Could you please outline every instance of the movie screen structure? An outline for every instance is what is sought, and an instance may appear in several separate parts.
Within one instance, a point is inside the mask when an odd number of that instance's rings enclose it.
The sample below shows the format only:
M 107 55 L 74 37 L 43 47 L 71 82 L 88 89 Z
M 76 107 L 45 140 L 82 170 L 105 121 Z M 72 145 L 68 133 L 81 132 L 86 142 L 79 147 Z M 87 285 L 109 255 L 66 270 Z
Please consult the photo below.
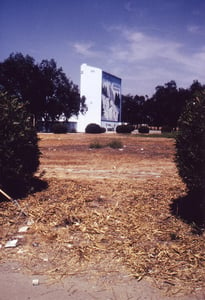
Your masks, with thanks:
M 101 121 L 118 122 L 122 121 L 121 120 L 121 79 L 117 77 L 103 71 L 102 74 L 102 85 L 101 114 Z

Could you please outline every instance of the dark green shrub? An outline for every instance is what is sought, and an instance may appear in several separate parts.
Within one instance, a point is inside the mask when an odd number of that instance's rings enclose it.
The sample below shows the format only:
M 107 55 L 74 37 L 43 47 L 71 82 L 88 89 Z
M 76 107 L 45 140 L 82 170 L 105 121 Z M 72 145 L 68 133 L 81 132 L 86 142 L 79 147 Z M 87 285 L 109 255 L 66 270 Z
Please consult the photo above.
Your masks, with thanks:
M 54 124 L 52 128 L 52 132 L 56 134 L 62 134 L 67 133 L 68 130 L 66 124 L 62 123 L 58 123 Z
M 114 140 L 113 140 L 106 145 L 109 146 L 111 148 L 116 149 L 123 148 L 123 145 L 121 141 L 116 139 Z
M 179 120 L 179 131 L 176 138 L 176 162 L 179 173 L 186 185 L 190 193 L 195 196 L 193 204 L 195 205 L 199 205 L 204 213 L 203 212 L 204 223 L 205 221 L 205 91 L 199 94 L 192 102 L 187 103 L 186 109 L 182 114 Z
M 85 131 L 86 133 L 90 133 L 95 134 L 103 133 L 107 130 L 106 129 L 97 124 L 93 123 L 91 123 L 87 125 Z
M 99 149 L 104 147 L 100 142 L 96 140 L 97 141 L 93 141 L 92 144 L 91 142 L 89 148 L 94 149 Z
M 143 125 L 139 127 L 138 130 L 139 133 L 149 133 L 149 127 L 147 125 Z
M 166 126 L 162 126 L 161 131 L 161 133 L 170 133 L 174 130 L 173 129 L 171 126 L 165 125 Z
M 38 139 L 36 131 L 32 125 L 32 120 L 23 103 L 5 93 L 0 92 L 0 187 L 12 196 L 27 190 L 27 186 L 29 181 L 33 176 L 39 165 L 40 152 L 38 146 Z
M 102 127 L 101 128 L 101 133 L 105 133 L 106 132 L 106 128 Z
M 119 133 L 130 133 L 136 128 L 132 125 L 127 125 L 121 124 L 123 125 L 118 125 L 116 128 L 116 132 Z

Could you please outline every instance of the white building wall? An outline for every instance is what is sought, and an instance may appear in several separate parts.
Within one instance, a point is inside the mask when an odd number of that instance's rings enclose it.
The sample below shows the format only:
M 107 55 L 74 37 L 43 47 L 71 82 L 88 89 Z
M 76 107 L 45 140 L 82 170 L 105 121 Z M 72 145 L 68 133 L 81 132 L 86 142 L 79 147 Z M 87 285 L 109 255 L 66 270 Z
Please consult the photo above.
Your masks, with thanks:
M 88 109 L 85 115 L 80 114 L 78 118 L 77 129 L 78 132 L 85 132 L 85 130 L 86 126 L 90 123 L 95 123 L 100 125 L 101 127 L 101 104 L 102 82 L 102 70 L 98 68 L 93 67 L 86 64 L 81 65 L 80 92 L 80 97 L 85 96 L 86 100 L 86 104 Z

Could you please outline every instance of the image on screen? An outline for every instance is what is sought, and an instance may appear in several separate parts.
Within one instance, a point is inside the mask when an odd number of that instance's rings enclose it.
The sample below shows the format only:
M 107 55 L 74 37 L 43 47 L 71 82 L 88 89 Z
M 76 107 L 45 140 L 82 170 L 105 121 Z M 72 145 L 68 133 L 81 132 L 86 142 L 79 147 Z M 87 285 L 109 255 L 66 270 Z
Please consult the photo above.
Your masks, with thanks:
M 121 114 L 121 79 L 110 74 L 105 72 L 102 72 L 102 101 L 101 120 L 103 121 L 107 121 L 120 122 Z

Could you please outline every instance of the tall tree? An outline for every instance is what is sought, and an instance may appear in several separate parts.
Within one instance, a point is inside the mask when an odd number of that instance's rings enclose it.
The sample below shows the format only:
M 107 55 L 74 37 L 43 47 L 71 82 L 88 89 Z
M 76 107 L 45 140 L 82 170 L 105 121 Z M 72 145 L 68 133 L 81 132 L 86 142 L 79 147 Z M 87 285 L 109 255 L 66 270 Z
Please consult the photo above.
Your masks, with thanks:
M 44 114 L 53 120 L 57 119 L 63 112 L 68 120 L 72 115 L 77 115 L 82 105 L 83 101 L 80 97 L 79 91 L 77 86 L 73 82 L 68 79 L 62 69 L 63 68 L 57 68 L 57 63 L 52 59 L 49 61 L 44 59 L 39 66 L 40 71 L 42 76 L 42 84 L 41 88 L 44 94 L 45 98 L 45 107 Z
M 127 96 L 122 96 L 122 121 L 125 122 L 132 124 L 136 124 L 145 123 L 147 122 L 147 117 L 145 113 L 144 112 L 145 97 L 136 95 L 137 96 L 125 95 Z
M 56 121 L 63 112 L 68 120 L 73 115 L 78 115 L 79 112 L 84 112 L 86 107 L 85 103 L 85 99 L 81 99 L 78 88 L 71 80 L 67 78 L 61 67 L 59 69 L 54 59 L 48 60 L 43 60 L 40 64 L 36 64 L 34 59 L 28 55 L 24 56 L 20 53 L 11 54 L 4 62 L 0 63 L 0 86 L 11 94 L 17 96 L 22 101 L 28 104 L 28 108 L 31 113 L 34 114 L 36 119 L 41 119 L 42 117 Z
M 11 94 L 16 96 L 25 103 L 28 103 L 29 110 L 34 114 L 40 113 L 44 110 L 43 96 L 39 87 L 41 80 L 41 76 L 40 71 L 38 67 L 35 63 L 35 61 L 32 57 L 28 55 L 24 56 L 20 53 L 15 54 L 11 54 L 3 63 L 0 63 L 0 84 L 2 88 L 3 88 Z
M 180 115 L 182 108 L 185 104 L 186 99 L 187 95 L 185 91 L 185 90 L 182 89 L 178 90 L 177 86 L 175 81 L 172 80 L 164 85 L 165 86 L 158 86 L 157 85 L 155 94 L 152 97 L 149 102 L 149 105 L 147 106 L 148 112 L 153 123 L 157 126 L 162 126 L 166 125 L 172 127 L 177 127 L 177 121 Z
M 193 96 L 194 95 L 197 93 L 203 92 L 205 88 L 205 85 L 202 85 L 198 80 L 194 80 L 192 84 L 189 89 L 189 90 L 191 94 L 191 100 Z

